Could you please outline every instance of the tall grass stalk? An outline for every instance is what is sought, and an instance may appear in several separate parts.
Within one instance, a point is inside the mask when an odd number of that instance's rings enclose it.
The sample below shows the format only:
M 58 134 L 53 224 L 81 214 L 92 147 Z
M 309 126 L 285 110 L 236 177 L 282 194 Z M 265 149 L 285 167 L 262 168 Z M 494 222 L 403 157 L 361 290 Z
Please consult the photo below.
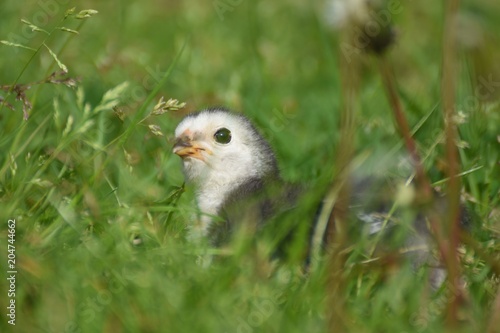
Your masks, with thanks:
M 464 300 L 463 290 L 460 275 L 460 265 L 457 253 L 457 249 L 459 244 L 460 230 L 459 221 L 461 182 L 459 176 L 460 168 L 457 144 L 458 138 L 455 117 L 456 83 L 457 77 L 456 73 L 458 69 L 457 62 L 457 40 L 456 29 L 458 25 L 459 0 L 446 0 L 445 5 L 443 40 L 442 79 L 441 82 L 442 104 L 445 130 L 445 138 L 447 170 L 449 180 L 447 186 L 448 206 L 446 224 L 445 228 L 447 229 L 446 235 L 449 240 L 449 247 L 447 253 L 448 282 L 454 294 L 456 295 L 450 303 L 447 313 L 447 320 L 451 326 L 457 326 L 459 319 L 459 306 Z

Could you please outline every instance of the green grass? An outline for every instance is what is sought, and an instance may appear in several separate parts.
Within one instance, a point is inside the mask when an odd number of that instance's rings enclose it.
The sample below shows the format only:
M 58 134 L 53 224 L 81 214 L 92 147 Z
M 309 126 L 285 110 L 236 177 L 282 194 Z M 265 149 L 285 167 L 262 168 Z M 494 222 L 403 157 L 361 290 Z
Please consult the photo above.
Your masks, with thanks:
M 248 242 L 236 243 L 230 255 L 222 255 L 207 268 L 196 261 L 209 249 L 188 243 L 184 238 L 190 217 L 196 210 L 190 185 L 184 190 L 180 159 L 171 152 L 173 131 L 185 112 L 221 104 L 249 115 L 275 148 L 284 179 L 325 189 L 335 171 L 342 92 L 339 74 L 339 36 L 323 24 L 321 6 L 299 1 L 243 1 L 220 17 L 211 2 L 80 1 L 76 11 L 92 8 L 100 13 L 86 19 L 62 18 L 69 7 L 54 0 L 50 18 L 36 1 L 5 1 L 0 4 L 0 39 L 22 44 L 39 52 L 0 43 L 0 86 L 38 82 L 60 68 L 43 41 L 69 70 L 67 77 L 80 80 L 77 89 L 54 83 L 36 84 L 26 91 L 26 97 L 33 105 L 28 120 L 23 120 L 22 102 L 7 96 L 9 87 L 0 92 L 14 108 L 0 107 L 0 265 L 3 276 L 7 275 L 8 219 L 16 219 L 16 326 L 7 324 L 7 279 L 0 279 L 1 332 L 332 332 L 327 319 L 332 313 L 330 298 L 344 299 L 344 327 L 353 332 L 433 332 L 445 330 L 445 308 L 451 296 L 446 287 L 436 293 L 429 292 L 425 269 L 415 273 L 409 264 L 367 264 L 355 245 L 344 270 L 345 288 L 333 292 L 328 288 L 329 266 L 323 260 L 309 276 L 302 275 L 295 261 L 276 267 L 267 260 L 265 242 L 252 246 Z M 500 209 L 500 106 L 499 37 L 493 32 L 500 31 L 499 6 L 493 1 L 466 1 L 461 4 L 466 26 L 459 36 L 472 42 L 460 48 L 456 108 L 466 116 L 459 127 L 463 192 L 476 218 L 474 235 L 482 253 L 465 245 L 461 268 L 467 283 L 468 298 L 463 310 L 463 332 L 486 331 L 495 310 L 494 300 L 498 295 L 498 279 L 491 264 L 499 261 Z M 387 55 L 393 65 L 401 98 L 432 183 L 446 178 L 440 98 L 442 23 L 443 10 L 441 4 L 404 3 L 402 12 L 392 18 L 399 32 L 397 44 Z M 368 156 L 362 172 L 402 176 L 407 170 L 398 164 L 404 150 L 396 130 L 374 58 L 365 55 L 361 68 L 356 125 L 356 156 Z M 186 110 L 147 117 L 161 96 L 187 102 Z M 33 32 L 19 20 L 25 19 L 51 33 Z M 154 136 L 147 126 L 158 125 L 166 136 Z M 315 209 L 314 203 L 304 202 L 304 213 Z M 59 30 L 60 26 L 79 31 L 79 35 Z M 133 244 L 137 235 L 144 241 L 138 247 Z M 301 252 L 300 243 L 292 251 Z

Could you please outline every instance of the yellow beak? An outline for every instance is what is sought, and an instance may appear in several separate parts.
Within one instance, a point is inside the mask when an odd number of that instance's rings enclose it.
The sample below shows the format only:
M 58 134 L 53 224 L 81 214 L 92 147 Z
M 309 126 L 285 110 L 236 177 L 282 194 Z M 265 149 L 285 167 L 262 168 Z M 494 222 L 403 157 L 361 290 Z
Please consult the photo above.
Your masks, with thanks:
M 184 159 L 189 157 L 196 158 L 200 160 L 204 161 L 204 158 L 202 154 L 203 151 L 207 151 L 210 155 L 211 152 L 202 147 L 199 143 L 195 141 L 191 141 L 181 138 L 179 138 L 175 143 L 173 148 L 173 152 L 179 156 Z

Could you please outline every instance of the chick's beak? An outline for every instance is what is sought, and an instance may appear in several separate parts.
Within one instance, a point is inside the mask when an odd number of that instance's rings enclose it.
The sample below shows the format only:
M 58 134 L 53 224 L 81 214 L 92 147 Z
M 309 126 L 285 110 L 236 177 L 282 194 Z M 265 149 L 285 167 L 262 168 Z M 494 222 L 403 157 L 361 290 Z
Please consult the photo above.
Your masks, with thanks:
M 196 158 L 200 160 L 204 161 L 204 157 L 201 152 L 206 151 L 209 153 L 211 153 L 204 148 L 196 141 L 181 137 L 177 139 L 173 147 L 173 152 L 179 156 L 184 159 L 189 157 Z

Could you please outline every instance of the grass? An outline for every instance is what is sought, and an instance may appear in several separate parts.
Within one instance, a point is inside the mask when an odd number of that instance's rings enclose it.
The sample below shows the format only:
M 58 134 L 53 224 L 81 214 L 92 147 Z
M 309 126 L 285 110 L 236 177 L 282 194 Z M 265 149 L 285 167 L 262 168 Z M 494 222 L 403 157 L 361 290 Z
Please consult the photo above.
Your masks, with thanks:
M 426 268 L 415 272 L 410 263 L 365 254 L 371 240 L 357 239 L 347 246 L 339 288 L 331 290 L 332 267 L 322 259 L 313 273 L 304 275 L 293 260 L 277 266 L 269 262 L 265 240 L 253 246 L 245 240 L 235 243 L 230 254 L 224 253 L 207 268 L 198 263 L 207 251 L 222 252 L 186 242 L 185 229 L 194 211 L 192 187 L 183 185 L 180 161 L 171 151 L 173 130 L 185 113 L 212 105 L 224 105 L 248 114 L 276 150 L 284 179 L 326 190 L 336 172 L 344 85 L 341 76 L 341 36 L 323 23 L 320 6 L 297 1 L 252 2 L 244 1 L 221 12 L 220 2 L 145 2 L 116 0 L 111 2 L 83 1 L 72 15 L 63 20 L 68 7 L 55 1 L 48 11 L 37 2 L 6 1 L 0 4 L 0 39 L 12 44 L 0 44 L 0 96 L 12 106 L 2 105 L 0 113 L 0 204 L 2 271 L 7 272 L 8 219 L 16 219 L 16 326 L 8 325 L 9 318 L 2 314 L 1 332 L 332 332 L 338 330 L 358 332 L 430 332 L 451 330 L 444 318 L 453 292 L 446 285 L 436 293 L 429 290 Z M 466 300 L 459 310 L 460 325 L 455 331 L 498 331 L 494 315 L 500 311 L 498 281 L 500 218 L 500 159 L 499 138 L 500 128 L 498 48 L 499 6 L 493 1 L 462 1 L 455 104 L 459 114 L 458 139 L 462 194 L 475 218 L 471 240 L 460 247 L 460 271 L 466 281 Z M 397 89 L 430 182 L 445 186 L 447 160 L 441 98 L 442 23 L 442 4 L 405 3 L 392 20 L 398 32 L 397 43 L 384 55 L 394 71 Z M 353 155 L 362 160 L 361 172 L 402 178 L 410 171 L 401 158 L 405 153 L 374 57 L 362 54 L 359 61 L 355 103 Z M 161 96 L 188 103 L 184 110 L 148 117 Z M 306 222 L 317 203 L 306 199 L 297 215 Z M 9 282 L 2 278 L 0 306 L 7 309 Z M 82 20 L 74 17 L 82 10 L 91 8 L 99 12 Z M 32 32 L 21 18 L 46 31 Z M 332 298 L 342 300 L 342 309 L 332 308 Z M 61 71 L 64 64 L 70 72 L 50 78 L 51 73 Z M 157 125 L 164 136 L 155 135 L 148 125 Z M 291 252 L 302 252 L 301 244 L 294 244 Z M 61 25 L 78 33 L 61 31 Z M 35 50 L 12 46 L 14 42 Z M 13 97 L 22 91 L 19 102 Z M 23 120 L 23 104 L 28 117 Z

